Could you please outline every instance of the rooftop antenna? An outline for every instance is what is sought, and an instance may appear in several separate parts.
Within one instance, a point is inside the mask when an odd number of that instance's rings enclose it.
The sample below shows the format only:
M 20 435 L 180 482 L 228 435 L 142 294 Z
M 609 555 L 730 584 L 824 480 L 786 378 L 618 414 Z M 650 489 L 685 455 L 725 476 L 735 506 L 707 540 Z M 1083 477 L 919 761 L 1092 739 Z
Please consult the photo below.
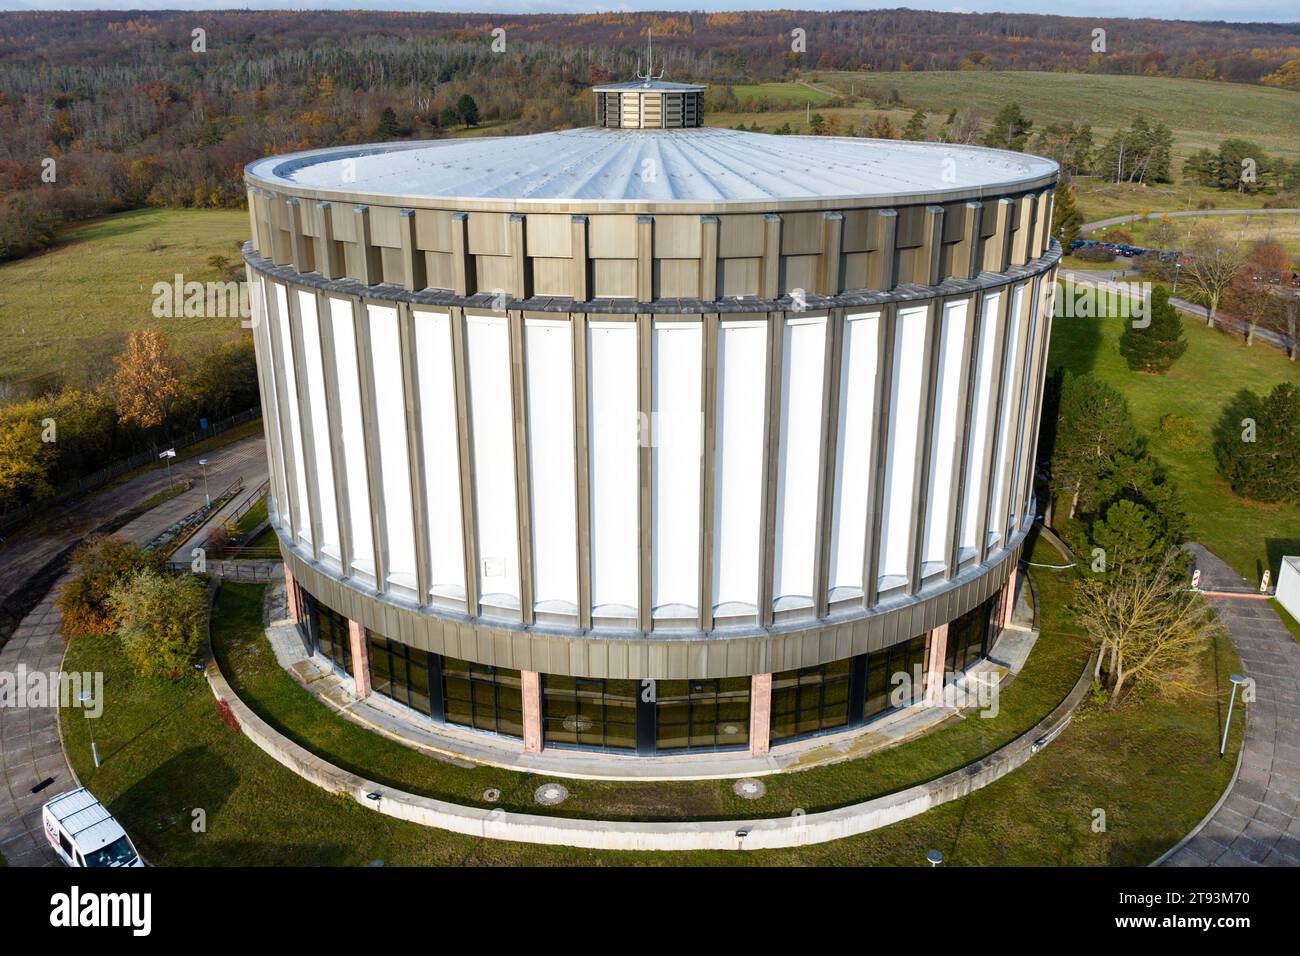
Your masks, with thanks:
M 647 68 L 645 74 L 641 73 L 639 57 L 635 76 L 638 79 L 644 81 L 644 86 L 650 86 L 652 82 L 662 80 L 664 75 L 665 71 L 661 63 L 661 71 L 657 76 L 653 74 L 652 45 L 652 30 L 648 30 L 647 53 Z

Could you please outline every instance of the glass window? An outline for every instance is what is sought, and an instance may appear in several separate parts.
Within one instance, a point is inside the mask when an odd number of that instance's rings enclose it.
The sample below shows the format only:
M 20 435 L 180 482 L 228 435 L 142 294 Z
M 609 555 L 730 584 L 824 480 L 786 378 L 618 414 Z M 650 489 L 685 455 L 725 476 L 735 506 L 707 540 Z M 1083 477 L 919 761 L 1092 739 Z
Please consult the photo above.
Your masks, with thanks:
M 908 706 L 923 698 L 923 676 L 925 672 L 928 635 L 922 634 L 908 641 L 893 645 L 868 655 L 867 660 L 866 698 L 863 718 L 869 719 L 896 708 Z
M 778 673 L 773 676 L 772 695 L 771 740 L 776 741 L 846 726 L 849 718 L 849 690 L 851 659 Z
M 543 675 L 543 719 L 544 739 L 545 743 L 607 749 L 634 750 L 637 745 L 636 714 L 639 682 L 631 679 L 594 679 Z
M 327 658 L 338 668 L 348 674 L 352 674 L 351 644 L 348 619 L 319 601 L 305 590 L 301 592 L 305 598 L 308 640 L 312 650 L 320 653 Z
M 367 631 L 367 645 L 370 659 L 372 691 L 379 693 L 430 716 L 438 716 L 430 690 L 432 684 L 431 673 L 434 669 L 436 656 Z
M 736 678 L 689 680 L 659 680 L 656 685 L 656 750 L 735 748 L 749 746 L 750 678 Z
M 949 623 L 945 660 L 945 671 L 949 674 L 958 673 L 965 670 L 986 656 L 996 634 L 992 626 L 993 611 L 998 601 L 996 596 Z
M 444 702 L 444 720 L 449 723 L 516 737 L 523 737 L 522 698 L 519 671 L 444 657 L 441 661 L 441 679 Z

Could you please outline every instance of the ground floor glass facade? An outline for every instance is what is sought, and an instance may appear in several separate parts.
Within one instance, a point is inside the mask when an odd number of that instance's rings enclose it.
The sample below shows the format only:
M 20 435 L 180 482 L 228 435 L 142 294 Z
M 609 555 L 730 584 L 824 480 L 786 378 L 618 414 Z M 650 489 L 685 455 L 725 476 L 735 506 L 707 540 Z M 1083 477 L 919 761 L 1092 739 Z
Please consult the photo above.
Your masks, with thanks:
M 603 679 L 544 675 L 540 675 L 542 744 L 643 754 L 670 752 L 746 749 L 751 741 L 751 677 L 680 680 Z M 772 744 L 852 727 L 922 700 L 931 635 L 923 634 L 878 651 L 835 662 L 773 673 L 771 692 L 770 739 Z M 523 687 L 520 671 L 430 653 L 366 631 L 366 642 L 371 690 L 436 721 L 517 738 L 524 737 Z M 948 675 L 964 671 L 986 656 L 998 633 L 996 596 L 951 622 L 948 628 L 944 665 Z M 310 648 L 350 675 L 355 675 L 348 620 L 303 590 L 304 634 Z

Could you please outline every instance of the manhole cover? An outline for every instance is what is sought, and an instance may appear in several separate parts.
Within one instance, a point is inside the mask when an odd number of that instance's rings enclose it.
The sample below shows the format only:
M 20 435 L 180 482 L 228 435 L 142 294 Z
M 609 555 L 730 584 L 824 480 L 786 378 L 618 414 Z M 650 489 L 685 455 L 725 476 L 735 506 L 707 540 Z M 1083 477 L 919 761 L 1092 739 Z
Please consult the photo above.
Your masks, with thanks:
M 569 715 L 563 719 L 562 724 L 565 729 L 571 732 L 584 732 L 591 729 L 593 722 L 590 718 L 579 715 Z
M 483 793 L 483 800 L 487 802 L 494 803 L 500 799 L 500 791 L 496 788 L 488 788 Z
M 533 797 L 537 803 L 543 805 L 555 805 L 561 803 L 569 796 L 569 792 L 564 786 L 554 783 L 547 783 L 537 788 Z
M 751 778 L 743 778 L 736 781 L 733 787 L 735 794 L 745 799 L 758 799 L 764 795 L 766 789 L 764 784 L 759 780 Z

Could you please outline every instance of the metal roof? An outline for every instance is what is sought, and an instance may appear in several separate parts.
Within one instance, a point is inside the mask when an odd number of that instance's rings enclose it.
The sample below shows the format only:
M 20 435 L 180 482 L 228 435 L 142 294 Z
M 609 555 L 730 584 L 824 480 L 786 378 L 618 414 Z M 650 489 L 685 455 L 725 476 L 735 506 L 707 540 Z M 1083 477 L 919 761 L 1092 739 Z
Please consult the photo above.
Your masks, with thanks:
M 56 797 L 46 805 L 50 813 L 62 826 L 74 840 L 83 853 L 89 853 L 108 845 L 123 836 L 125 831 L 91 793 L 84 787 Z
M 1058 164 L 1042 157 L 970 146 L 855 138 L 778 135 L 706 127 L 690 129 L 575 129 L 522 136 L 440 140 L 330 148 L 257 160 L 247 167 L 248 174 L 268 188 L 300 188 L 348 196 L 428 198 L 528 201 L 675 202 L 684 203 L 814 199 L 883 199 L 903 195 L 1004 191 L 1054 174 Z

